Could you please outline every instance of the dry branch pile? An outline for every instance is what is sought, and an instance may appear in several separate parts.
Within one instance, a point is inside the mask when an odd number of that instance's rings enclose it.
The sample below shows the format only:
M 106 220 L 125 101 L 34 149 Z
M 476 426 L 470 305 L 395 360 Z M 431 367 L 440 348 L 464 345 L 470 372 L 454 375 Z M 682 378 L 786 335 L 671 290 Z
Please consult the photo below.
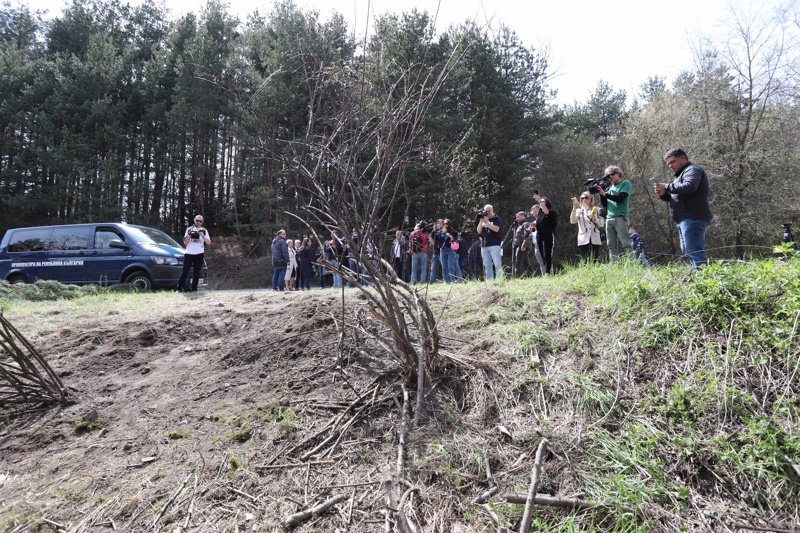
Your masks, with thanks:
M 0 313 L 0 408 L 40 404 L 66 404 L 67 400 L 66 392 L 59 378 L 44 358 L 24 336 Z

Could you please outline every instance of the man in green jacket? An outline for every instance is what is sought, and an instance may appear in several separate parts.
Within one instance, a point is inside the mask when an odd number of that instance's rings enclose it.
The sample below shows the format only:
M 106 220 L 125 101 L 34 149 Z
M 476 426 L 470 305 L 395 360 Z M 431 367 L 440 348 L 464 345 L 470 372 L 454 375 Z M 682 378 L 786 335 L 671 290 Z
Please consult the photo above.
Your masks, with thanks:
M 607 210 L 605 227 L 610 258 L 613 261 L 619 260 L 622 254 L 630 254 L 632 250 L 628 229 L 628 220 L 630 200 L 630 195 L 632 191 L 632 183 L 625 178 L 620 166 L 611 165 L 605 169 L 604 175 L 608 176 L 612 184 L 606 191 L 597 186 L 596 191 L 601 197 L 602 206 Z

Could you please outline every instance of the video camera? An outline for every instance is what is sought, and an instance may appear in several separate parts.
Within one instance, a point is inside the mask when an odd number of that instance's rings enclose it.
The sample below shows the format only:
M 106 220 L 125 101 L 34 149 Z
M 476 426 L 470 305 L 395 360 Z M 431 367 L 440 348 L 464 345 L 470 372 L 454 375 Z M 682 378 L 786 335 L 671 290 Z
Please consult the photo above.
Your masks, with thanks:
M 599 178 L 588 178 L 584 183 L 584 187 L 586 187 L 588 191 L 594 193 L 598 187 L 599 188 L 606 192 L 612 185 L 612 183 L 609 174 Z
M 426 233 L 433 233 L 435 226 L 435 221 L 431 219 L 432 220 L 421 220 L 416 223 L 416 226 L 419 226 L 420 230 Z
M 188 234 L 189 238 L 193 241 L 199 241 L 201 237 L 199 236 L 206 234 L 206 230 L 203 228 L 197 229 L 193 226 L 189 229 Z
M 488 215 L 487 211 L 484 208 L 476 213 L 476 219 L 487 217 Z

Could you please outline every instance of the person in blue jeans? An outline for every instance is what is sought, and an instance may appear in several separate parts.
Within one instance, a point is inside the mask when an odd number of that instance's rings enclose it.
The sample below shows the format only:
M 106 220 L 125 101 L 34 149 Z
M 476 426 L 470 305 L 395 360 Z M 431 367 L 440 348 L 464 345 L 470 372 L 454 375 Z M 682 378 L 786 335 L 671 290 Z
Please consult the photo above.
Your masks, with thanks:
M 457 251 L 460 246 L 458 242 L 458 233 L 452 226 L 450 219 L 443 220 L 443 226 L 439 234 L 441 240 L 440 249 L 440 257 L 442 269 L 442 277 L 444 282 L 448 284 L 455 280 L 458 274 L 458 269 L 457 264 L 458 258 Z M 455 250 L 452 248 L 455 242 Z
M 476 230 L 482 241 L 482 246 L 481 250 L 483 262 L 485 279 L 488 280 L 498 279 L 503 277 L 501 248 L 503 236 L 501 232 L 502 224 L 500 217 L 495 214 L 492 205 L 487 204 L 482 211 Z
M 284 291 L 284 280 L 287 267 L 289 260 L 289 255 L 288 246 L 286 240 L 286 231 L 281 228 L 272 242 L 271 248 L 273 273 L 272 278 L 272 289 L 278 291 Z
M 654 183 L 654 191 L 661 200 L 669 203 L 670 213 L 678 229 L 682 253 L 689 258 L 694 269 L 699 269 L 709 261 L 705 247 L 705 234 L 713 218 L 709 203 L 710 184 L 704 169 L 688 160 L 686 152 L 680 148 L 673 148 L 665 154 L 664 161 L 675 177 L 671 183 Z
M 335 269 L 336 269 L 340 266 L 343 253 L 343 243 L 334 231 L 331 231 L 331 239 L 325 243 L 325 250 L 324 252 L 326 261 Z M 342 288 L 342 277 L 338 274 L 336 270 L 332 270 L 331 272 L 333 280 L 333 288 Z
M 409 235 L 408 251 L 411 255 L 411 273 L 410 280 L 411 284 L 417 284 L 418 282 L 425 284 L 427 280 L 427 264 L 429 248 L 429 243 L 428 234 L 423 231 L 422 224 L 418 223 L 415 227 L 414 231 Z

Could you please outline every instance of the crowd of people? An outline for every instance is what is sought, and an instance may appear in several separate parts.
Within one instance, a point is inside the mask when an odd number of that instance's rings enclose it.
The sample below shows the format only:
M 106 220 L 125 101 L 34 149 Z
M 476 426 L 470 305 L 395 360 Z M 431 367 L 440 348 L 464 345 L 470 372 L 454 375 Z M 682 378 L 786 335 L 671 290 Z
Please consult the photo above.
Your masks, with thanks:
M 493 280 L 504 276 L 502 259 L 505 243 L 511 243 L 511 275 L 515 277 L 536 275 L 547 276 L 553 272 L 553 252 L 559 215 L 552 200 L 535 192 L 530 212 L 519 211 L 508 227 L 489 203 L 476 215 L 474 226 L 469 222 L 459 230 L 448 218 L 418 222 L 410 233 L 397 229 L 391 242 L 388 259 L 398 277 L 411 284 L 450 283 L 471 279 Z M 632 185 L 618 165 L 606 167 L 602 179 L 594 181 L 579 197 L 572 198 L 569 222 L 577 227 L 577 253 L 584 261 L 602 261 L 608 252 L 608 260 L 615 261 L 631 256 L 649 267 L 650 262 L 641 236 L 629 221 Z M 272 242 L 272 289 L 277 290 L 310 290 L 313 277 L 318 277 L 320 287 L 342 287 L 341 267 L 347 267 L 349 272 L 361 273 L 358 254 L 349 252 L 358 242 L 358 235 L 354 234 L 345 239 L 333 231 L 320 247 L 308 236 L 302 240 L 287 239 L 286 231 L 281 228 Z M 668 203 L 679 233 L 682 252 L 689 258 L 694 268 L 699 268 L 709 260 L 704 247 L 705 233 L 712 219 L 708 200 L 709 192 L 708 178 L 702 168 L 690 162 L 683 149 L 677 148 L 667 152 L 663 160 L 675 176 L 670 183 L 652 183 L 653 190 L 660 199 Z M 373 257 L 373 243 L 367 243 L 366 257 Z

